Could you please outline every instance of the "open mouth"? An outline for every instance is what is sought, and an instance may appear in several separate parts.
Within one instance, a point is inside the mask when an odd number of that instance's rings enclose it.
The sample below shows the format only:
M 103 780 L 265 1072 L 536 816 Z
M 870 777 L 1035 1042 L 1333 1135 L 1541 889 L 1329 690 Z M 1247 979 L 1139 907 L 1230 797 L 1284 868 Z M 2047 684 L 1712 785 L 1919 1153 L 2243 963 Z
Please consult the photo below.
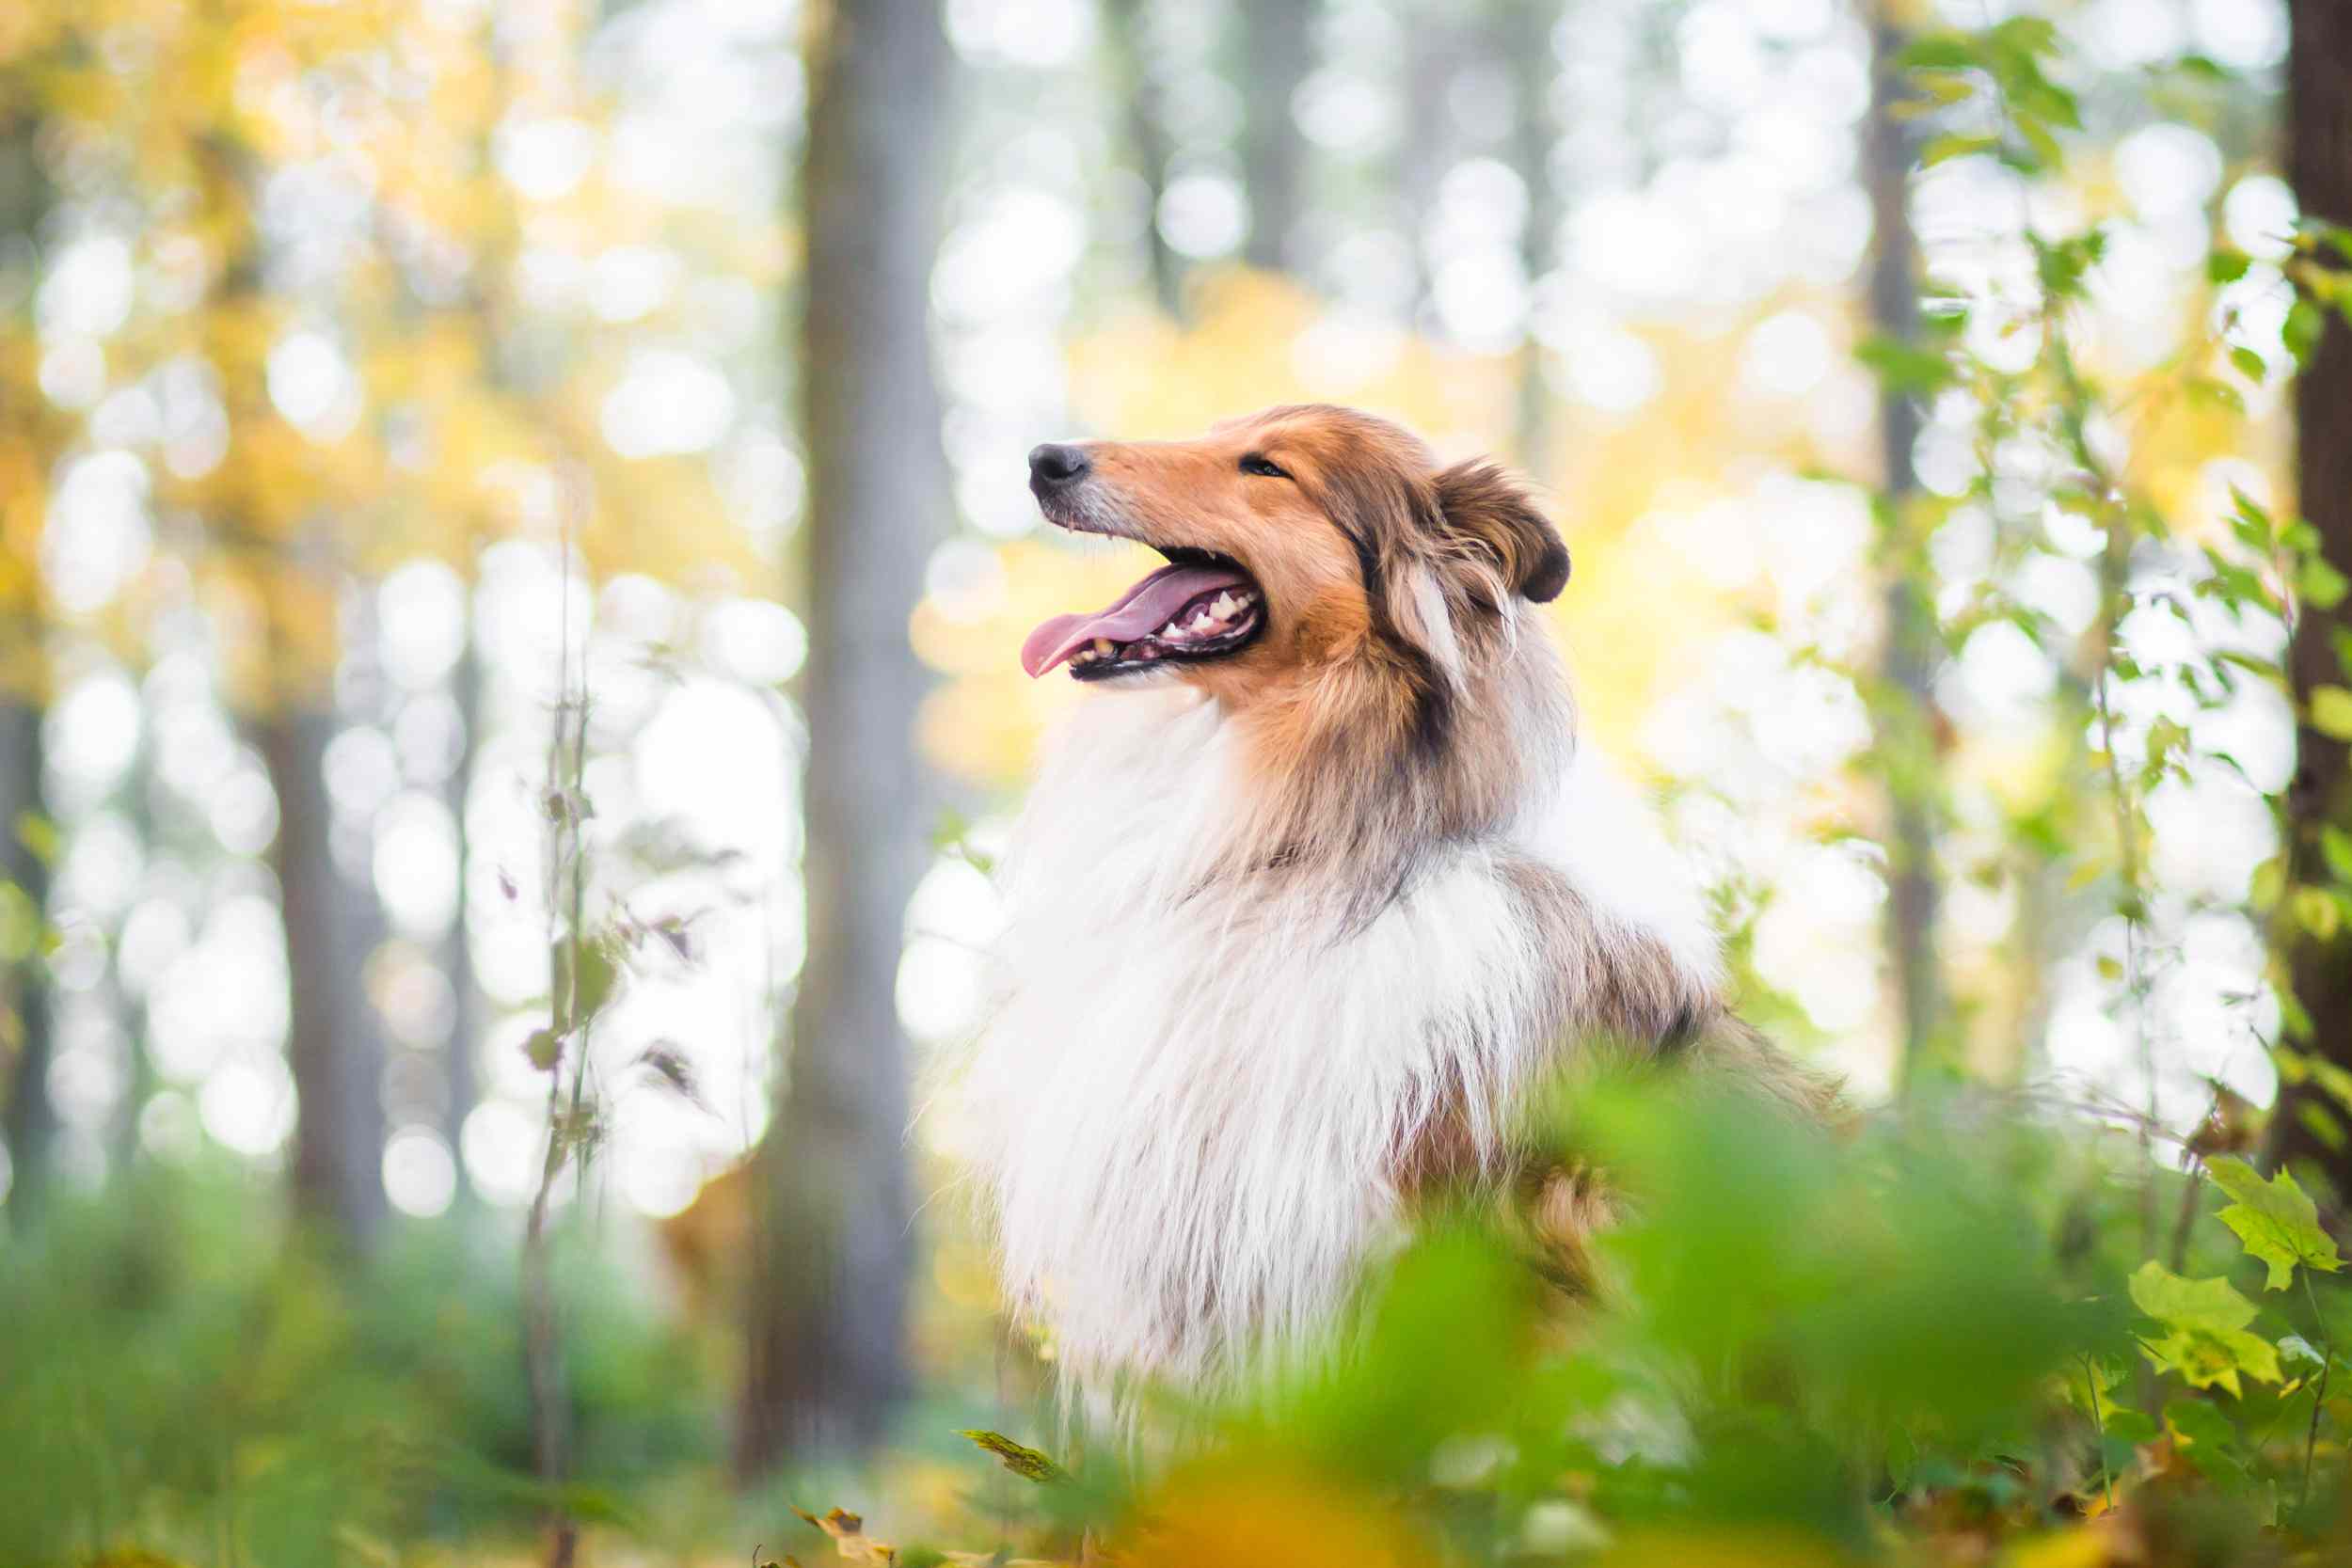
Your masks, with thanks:
M 1144 578 L 1110 607 L 1097 612 L 1058 615 L 1040 625 L 1024 643 L 1023 667 L 1033 679 L 1066 662 L 1076 680 L 1100 680 L 1171 663 L 1197 662 L 1232 656 L 1251 642 L 1263 622 L 1263 594 L 1249 575 L 1228 558 L 1184 546 L 1159 549 L 1170 563 Z

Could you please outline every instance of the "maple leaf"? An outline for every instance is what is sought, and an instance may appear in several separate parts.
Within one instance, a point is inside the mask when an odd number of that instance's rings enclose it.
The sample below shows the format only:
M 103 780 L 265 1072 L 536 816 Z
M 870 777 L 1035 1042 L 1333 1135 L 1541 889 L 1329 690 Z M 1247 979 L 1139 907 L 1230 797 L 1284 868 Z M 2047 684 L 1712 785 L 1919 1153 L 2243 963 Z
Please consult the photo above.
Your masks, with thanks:
M 2336 1272 L 2343 1263 L 2334 1242 L 2319 1225 L 2316 1207 L 2289 1172 L 2282 1169 L 2267 1181 L 2241 1159 L 2217 1157 L 2206 1165 L 2216 1183 L 2236 1201 L 2220 1212 L 2218 1218 L 2239 1237 L 2247 1253 L 2264 1262 L 2268 1270 L 2265 1290 L 2286 1290 L 2298 1264 L 2324 1272 Z
M 2277 1384 L 2282 1377 L 2275 1346 L 2246 1329 L 2259 1310 L 2223 1278 L 2187 1279 L 2151 1260 L 2130 1277 L 2130 1294 L 2136 1306 L 2168 1331 L 2156 1338 L 2141 1338 L 2143 1351 L 2157 1367 L 2178 1372 L 2193 1387 L 2225 1386 L 2233 1396 L 2242 1395 L 2240 1374 Z

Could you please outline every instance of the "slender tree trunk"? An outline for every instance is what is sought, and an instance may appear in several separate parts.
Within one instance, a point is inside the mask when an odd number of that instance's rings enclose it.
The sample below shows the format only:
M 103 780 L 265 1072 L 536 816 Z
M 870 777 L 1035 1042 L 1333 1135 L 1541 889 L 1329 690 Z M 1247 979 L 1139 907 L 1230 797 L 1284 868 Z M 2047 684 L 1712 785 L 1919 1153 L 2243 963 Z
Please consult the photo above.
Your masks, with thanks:
M 1295 228 L 1303 205 L 1306 148 L 1291 102 L 1311 65 L 1311 26 L 1317 8 L 1312 0 L 1250 0 L 1244 8 L 1244 119 L 1242 165 L 1250 219 L 1243 257 L 1250 265 L 1270 270 L 1296 270 L 1301 260 L 1295 253 Z
M 279 815 L 270 860 L 278 879 L 289 982 L 288 1060 L 298 1101 L 291 1185 L 295 1214 L 312 1234 L 352 1257 L 364 1257 L 379 1240 L 389 1211 L 380 1174 L 387 1126 L 381 1092 L 386 1047 L 364 986 L 364 965 L 381 932 L 374 892 L 348 884 L 333 862 L 324 754 L 337 729 L 332 669 L 305 668 L 308 651 L 292 645 L 280 624 L 290 610 L 276 595 L 311 594 L 329 597 L 304 609 L 333 615 L 332 587 L 343 575 L 331 532 L 320 529 L 289 541 L 264 537 L 230 512 L 206 520 L 221 539 L 267 550 L 276 568 L 267 583 L 268 708 L 248 721 L 248 737 L 262 760 Z M 207 305 L 232 313 L 265 296 L 264 241 L 253 226 L 267 168 L 250 147 L 218 138 L 195 144 L 199 211 L 230 237 Z M 221 367 L 232 424 L 268 418 L 269 400 L 260 363 L 231 358 Z
M 37 697 L 46 677 L 38 568 L 20 531 L 17 542 L 0 536 L 0 552 L 22 546 L 10 576 L 27 587 L 0 595 L 0 658 L 9 663 L 9 688 L 0 691 L 0 878 L 17 886 L 37 927 L 44 921 L 50 868 L 17 832 L 20 816 L 42 815 L 42 708 Z M 24 1222 L 37 1211 L 44 1188 L 56 1120 L 47 1084 L 55 1042 L 47 963 L 37 928 L 29 951 L 0 973 L 0 1022 L 14 1025 L 0 1031 L 0 1127 L 13 1173 L 8 1206 L 12 1219 Z M 54 195 L 40 154 L 37 119 L 0 109 L 0 268 L 30 262 Z M 27 478 L 46 455 L 37 431 L 0 432 L 0 475 L 20 470 L 11 458 L 21 454 Z M 12 421 L 38 416 L 34 409 L 0 411 Z
M 950 62 L 933 0 L 876 0 L 835 10 L 818 50 L 802 194 L 807 242 L 802 364 L 810 501 L 807 616 L 810 652 L 801 690 L 810 736 L 804 788 L 807 953 L 792 1009 L 790 1067 L 779 1113 L 758 1153 L 760 1206 L 738 1460 L 744 1476 L 762 1474 L 788 1454 L 853 1453 L 875 1443 L 904 1387 L 903 1341 L 911 1218 L 903 1141 L 908 1117 L 907 1058 L 893 1000 L 907 902 L 927 861 L 929 795 L 911 729 L 927 681 L 906 636 L 928 552 L 951 513 L 927 323 Z
M 2352 227 L 2352 8 L 2338 0 L 2290 0 L 2292 40 L 2288 69 L 2287 167 L 2304 215 Z M 2322 554 L 2340 571 L 2352 575 L 2352 330 L 2329 311 L 2325 330 L 2296 385 L 2299 508 L 2320 536 Z M 2298 767 L 2288 796 L 2290 855 L 2300 875 L 2320 863 L 2316 841 L 2323 823 L 2352 828 L 2352 764 L 2345 742 L 2305 722 L 2298 731 Z M 2352 954 L 2344 938 L 2324 942 L 2305 936 L 2292 954 L 2291 985 L 2312 1027 L 2302 1046 L 2352 1067 Z M 2340 1200 L 2352 1204 L 2352 1111 L 2312 1084 L 2284 1095 L 2273 1127 L 2281 1152 L 2317 1161 L 2330 1175 Z M 2290 649 L 2290 672 L 2300 712 L 2316 688 L 2352 684 L 2340 646 L 2352 642 L 2352 600 L 2323 612 L 2306 603 Z
M 1414 47 L 1403 69 L 1406 131 L 1397 149 L 1394 178 L 1414 274 L 1409 324 L 1417 331 L 1434 331 L 1434 282 L 1429 264 L 1429 231 L 1440 182 L 1460 151 L 1461 135 L 1450 95 L 1467 51 L 1460 15 L 1440 4 L 1409 4 L 1405 21 L 1413 32 Z
M 9 966 L 6 1016 L 13 1024 L 13 1070 L 8 1074 L 5 1121 L 0 1123 L 12 1172 L 8 1212 L 21 1225 L 37 1214 L 47 1185 L 49 1159 L 58 1124 L 47 1084 L 54 1050 L 51 994 L 40 927 L 45 921 L 49 869 L 46 860 L 30 847 L 17 827 L 21 816 L 40 815 L 43 762 L 40 708 L 12 698 L 0 703 L 0 878 L 15 885 L 36 925 L 27 953 Z
M 459 756 L 445 795 L 456 826 L 458 851 L 458 895 L 452 927 L 446 938 L 443 967 L 453 998 L 452 1028 L 446 1047 L 442 1131 L 455 1158 L 456 1203 L 469 1202 L 473 1192 L 462 1153 L 462 1127 L 479 1099 L 476 1055 L 482 1020 L 481 998 L 471 959 L 469 904 L 472 847 L 467 810 L 480 742 L 484 673 L 474 640 L 471 584 L 468 585 L 464 652 L 451 676 L 463 731 Z
M 1545 373 L 1544 349 L 1534 334 L 1534 288 L 1552 264 L 1558 229 L 1565 215 L 1565 204 L 1552 173 L 1558 129 L 1551 113 L 1551 96 L 1560 75 L 1552 33 L 1565 11 L 1559 0 L 1512 0 L 1501 36 L 1509 57 L 1505 62 L 1515 88 L 1515 128 L 1511 147 L 1513 165 L 1525 186 L 1528 205 L 1521 231 L 1520 257 L 1530 290 L 1529 319 L 1522 330 L 1517 392 L 1516 449 L 1519 464 L 1538 481 L 1549 478 L 1552 420 L 1557 408 Z
M 1919 412 L 1910 396 L 1890 387 L 1882 393 L 1880 421 L 1885 515 L 1882 520 L 1884 634 L 1879 675 L 1879 753 L 1886 773 L 1889 895 L 1885 927 L 1899 1022 L 1900 1077 L 1907 1086 L 1932 1065 L 1953 1066 L 1936 938 L 1938 905 L 1932 796 L 1936 765 L 1931 688 L 1936 634 L 1925 553 L 1911 526 L 1918 486 L 1912 454 L 1920 431 Z M 1905 95 L 1895 57 L 1904 40 L 1881 9 L 1872 31 L 1873 96 L 1864 128 L 1863 165 L 1873 214 L 1874 241 L 1868 274 L 1868 308 L 1874 332 L 1903 341 L 1914 337 L 1917 311 L 1917 248 L 1907 204 L 1913 150 L 1894 109 Z
M 140 1114 L 159 1085 L 150 1047 L 152 1011 L 151 985 L 142 988 L 136 998 L 123 997 L 128 1045 L 127 1082 L 110 1138 L 115 1174 L 131 1173 L 141 1157 Z M 153 710 L 144 689 L 140 695 L 140 735 L 127 788 L 129 821 L 136 842 L 152 857 L 164 850 L 165 843 L 155 809 L 156 768 Z
M 1148 34 L 1149 0 L 1105 0 L 1105 22 L 1119 95 L 1124 103 L 1126 135 L 1147 199 L 1145 240 L 1154 294 L 1161 309 L 1171 318 L 1182 319 L 1184 259 L 1168 243 L 1158 225 L 1158 207 L 1168 186 L 1172 146 L 1163 115 L 1163 94 L 1151 69 L 1152 53 Z
M 279 885 L 291 990 L 289 1057 L 299 1104 L 292 1178 L 297 1213 L 322 1234 L 364 1255 L 378 1240 L 389 1211 L 380 1175 L 386 1124 L 379 1088 L 385 1053 L 359 978 L 373 937 L 360 899 L 338 873 L 327 842 L 331 814 L 323 774 L 324 752 L 337 727 L 330 707 L 286 698 L 254 733 L 278 800 L 279 819 L 273 859 Z

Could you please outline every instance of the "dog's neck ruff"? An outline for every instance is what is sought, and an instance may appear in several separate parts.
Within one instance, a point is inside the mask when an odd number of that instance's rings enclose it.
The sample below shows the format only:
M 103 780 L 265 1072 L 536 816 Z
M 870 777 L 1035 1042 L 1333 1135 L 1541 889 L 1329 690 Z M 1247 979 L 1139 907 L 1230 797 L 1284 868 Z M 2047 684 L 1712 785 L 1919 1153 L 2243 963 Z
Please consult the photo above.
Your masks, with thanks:
M 1001 998 L 963 1081 L 978 1170 L 995 1212 L 1005 1280 L 1015 1305 L 1048 1324 L 1066 1380 L 1093 1395 L 1134 1373 L 1208 1392 L 1235 1390 L 1318 1346 L 1365 1264 L 1401 1232 L 1406 1156 L 1446 1117 L 1482 1167 L 1500 1169 L 1506 1109 L 1555 1055 L 1576 988 L 1607 984 L 1594 970 L 1635 949 L 1694 994 L 1713 994 L 1717 951 L 1699 900 L 1634 797 L 1590 761 L 1570 761 L 1564 694 L 1556 764 L 1534 770 L 1510 824 L 1489 834 L 1412 845 L 1409 875 L 1395 879 L 1393 847 L 1364 862 L 1388 881 L 1367 894 L 1362 866 L 1271 863 L 1236 850 L 1251 826 L 1241 726 L 1216 704 L 1183 688 L 1115 695 L 1085 704 L 1052 752 L 1005 859 L 1007 927 L 996 954 Z M 1583 911 L 1574 930 L 1531 913 L 1522 895 L 1530 868 Z

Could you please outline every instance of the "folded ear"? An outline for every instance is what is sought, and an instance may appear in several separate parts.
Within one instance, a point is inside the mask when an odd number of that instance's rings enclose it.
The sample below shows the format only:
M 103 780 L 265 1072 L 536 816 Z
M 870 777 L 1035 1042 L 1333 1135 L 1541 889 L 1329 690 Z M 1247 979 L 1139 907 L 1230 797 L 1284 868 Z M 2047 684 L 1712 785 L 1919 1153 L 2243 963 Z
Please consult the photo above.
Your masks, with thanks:
M 1478 459 L 1454 465 L 1437 475 L 1438 508 L 1447 531 L 1477 545 L 1493 556 L 1508 584 L 1530 600 L 1540 603 L 1555 599 L 1570 578 L 1570 553 L 1553 525 L 1537 510 L 1524 486 L 1493 461 Z

